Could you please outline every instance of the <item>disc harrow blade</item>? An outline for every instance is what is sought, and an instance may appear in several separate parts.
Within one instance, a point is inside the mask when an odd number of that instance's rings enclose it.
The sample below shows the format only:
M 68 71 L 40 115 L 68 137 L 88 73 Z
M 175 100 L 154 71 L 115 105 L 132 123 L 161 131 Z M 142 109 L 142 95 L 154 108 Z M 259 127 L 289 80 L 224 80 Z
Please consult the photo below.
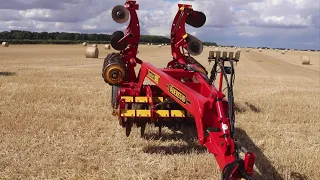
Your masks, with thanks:
M 111 46 L 116 50 L 120 50 L 118 51 L 124 50 L 128 45 L 128 43 L 125 39 L 124 41 L 120 43 L 119 41 L 123 38 L 124 38 L 125 35 L 124 34 L 122 31 L 117 31 L 113 33 L 111 40 Z
M 193 27 L 198 28 L 202 27 L 205 24 L 206 20 L 206 15 L 204 13 L 197 11 L 193 11 L 187 18 L 186 23 Z

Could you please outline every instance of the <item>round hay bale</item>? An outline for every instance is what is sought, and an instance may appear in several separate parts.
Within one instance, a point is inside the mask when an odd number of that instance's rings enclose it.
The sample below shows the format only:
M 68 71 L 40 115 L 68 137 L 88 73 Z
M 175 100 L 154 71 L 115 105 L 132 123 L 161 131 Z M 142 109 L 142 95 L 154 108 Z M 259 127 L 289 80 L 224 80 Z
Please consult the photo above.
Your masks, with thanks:
M 105 47 L 106 50 L 110 50 L 111 49 L 111 45 L 110 44 L 106 44 Z
M 89 47 L 86 49 L 86 53 L 85 51 L 86 58 L 98 58 L 99 56 L 99 49 L 96 47 Z
M 309 56 L 301 56 L 300 58 L 302 65 L 310 65 L 310 61 Z
M 162 48 L 162 45 L 158 45 L 158 48 Z
M 246 52 L 249 52 L 250 50 L 251 49 L 246 49 Z
M 92 47 L 98 47 L 97 44 L 93 44 Z
M 85 42 L 81 45 L 86 46 L 87 46 L 87 43 Z
M 214 48 L 214 51 L 219 51 L 219 48 Z
M 285 54 L 286 52 L 284 49 L 282 52 L 281 50 L 281 54 Z
M 7 42 L 2 42 L 2 46 L 5 47 L 9 47 L 9 43 Z
M 262 52 L 262 49 L 259 49 L 259 52 Z

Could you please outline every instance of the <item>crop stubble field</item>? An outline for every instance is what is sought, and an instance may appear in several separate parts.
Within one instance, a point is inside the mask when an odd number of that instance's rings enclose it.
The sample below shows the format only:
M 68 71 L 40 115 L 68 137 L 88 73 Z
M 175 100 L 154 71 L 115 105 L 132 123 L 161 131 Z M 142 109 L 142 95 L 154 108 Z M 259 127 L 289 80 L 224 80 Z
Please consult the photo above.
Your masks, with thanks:
M 220 175 L 218 167 L 212 154 L 207 153 L 205 148 L 199 146 L 192 133 L 184 134 L 165 130 L 162 137 L 157 137 L 157 129 L 152 127 L 147 128 L 146 140 L 139 137 L 139 129 L 134 128 L 130 137 L 126 137 L 116 118 L 111 115 L 110 101 L 111 87 L 103 82 L 101 75 L 103 58 L 113 50 L 104 50 L 100 44 L 100 59 L 86 59 L 84 55 L 84 47 L 77 45 L 13 45 L 8 48 L 0 48 L 0 179 L 168 179 L 219 179 Z M 268 50 L 261 52 L 253 49 L 249 52 L 242 51 L 240 61 L 236 67 L 235 100 L 238 108 L 236 117 L 237 137 L 243 145 L 257 155 L 255 179 L 319 179 L 320 158 L 319 85 L 319 67 L 320 56 L 319 52 L 287 52 L 284 56 L 279 52 Z M 170 59 L 170 46 L 160 48 L 153 46 L 140 46 L 138 58 L 163 68 Z M 209 48 L 205 48 L 203 54 L 195 58 L 210 70 L 207 59 Z M 310 55 L 312 65 L 302 66 L 299 61 L 300 55 Z

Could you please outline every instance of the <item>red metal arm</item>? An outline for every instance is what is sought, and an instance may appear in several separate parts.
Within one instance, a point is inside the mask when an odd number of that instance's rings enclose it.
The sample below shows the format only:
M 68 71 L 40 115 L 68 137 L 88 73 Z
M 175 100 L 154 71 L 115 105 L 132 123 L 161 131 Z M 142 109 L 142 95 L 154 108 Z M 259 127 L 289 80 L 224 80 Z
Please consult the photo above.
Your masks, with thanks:
M 172 77 L 164 72 L 170 72 L 181 71 L 179 70 L 160 70 L 152 65 L 148 63 L 143 63 L 141 68 L 140 75 L 139 84 L 144 81 L 148 71 L 150 70 L 152 71 L 161 77 L 157 86 L 163 90 L 167 94 L 192 114 L 195 118 L 197 128 L 198 136 L 199 141 L 200 145 L 206 145 L 210 152 L 215 154 L 217 156 L 217 160 L 223 169 L 224 165 L 235 160 L 233 155 L 234 153 L 234 145 L 233 141 L 230 137 L 230 132 L 225 128 L 230 126 L 226 116 L 228 112 L 224 112 L 224 110 L 227 106 L 227 102 L 222 98 L 224 98 L 222 93 L 218 93 L 216 89 L 212 85 L 211 87 L 202 82 L 196 83 L 202 87 L 200 92 L 195 91 L 181 82 Z M 181 91 L 187 98 L 185 102 L 182 102 L 176 97 L 170 93 L 170 88 L 173 87 Z M 221 131 L 215 132 L 209 132 L 207 136 L 205 136 L 205 132 L 207 128 L 222 129 Z M 202 77 L 199 73 L 192 73 L 197 75 L 200 81 L 204 81 Z
M 127 81 L 131 82 L 135 82 L 136 80 L 136 74 L 134 68 L 136 67 L 136 63 L 141 63 L 141 61 L 138 61 L 136 55 L 137 57 L 138 51 L 138 47 L 140 40 L 140 26 L 138 17 L 136 11 L 137 10 L 139 9 L 139 5 L 134 1 L 129 0 L 125 3 L 125 7 L 129 10 L 130 14 L 130 21 L 129 25 L 126 30 L 124 38 L 119 41 L 123 41 L 125 40 L 129 43 L 128 48 L 126 48 L 123 53 L 122 51 L 123 58 L 127 65 L 128 77 Z
M 224 98 L 224 94 L 220 92 L 214 87 L 207 84 L 199 72 L 190 72 L 179 69 L 159 69 L 148 63 L 142 63 L 138 85 L 142 85 L 145 79 L 154 80 L 147 77 L 148 71 L 151 71 L 160 77 L 159 81 L 154 83 L 165 93 L 173 99 L 194 116 L 196 124 L 199 143 L 201 145 L 205 145 L 210 153 L 213 153 L 219 165 L 221 170 L 227 165 L 235 161 L 236 161 L 235 150 L 236 150 L 235 143 L 230 134 L 230 125 L 228 115 L 228 103 Z M 249 175 L 252 175 L 253 165 L 255 158 L 254 154 L 250 154 L 251 156 L 246 155 L 245 164 L 245 169 Z M 183 83 L 175 78 L 180 78 L 194 75 L 198 81 L 198 83 Z M 179 91 L 186 96 L 185 102 L 180 100 L 170 89 L 172 88 Z M 232 174 L 235 179 L 242 177 L 238 169 Z M 195 89 L 199 90 L 201 91 L 196 91 Z
M 180 49 L 182 47 L 186 47 L 187 43 L 185 39 L 186 37 L 185 22 L 186 24 L 187 17 L 192 10 L 191 5 L 180 4 L 178 5 L 179 9 L 174 19 L 171 29 L 171 50 L 174 60 L 168 63 L 168 67 L 172 66 L 177 61 L 182 64 L 185 64 L 185 62 L 188 62 L 183 54 Z

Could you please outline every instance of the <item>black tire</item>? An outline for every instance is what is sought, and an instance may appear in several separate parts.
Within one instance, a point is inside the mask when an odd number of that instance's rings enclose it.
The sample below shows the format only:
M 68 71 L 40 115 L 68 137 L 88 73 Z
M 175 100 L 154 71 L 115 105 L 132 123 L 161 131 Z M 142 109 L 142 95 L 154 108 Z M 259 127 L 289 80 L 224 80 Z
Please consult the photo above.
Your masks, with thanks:
M 115 52 L 112 53 L 107 55 L 107 56 L 104 61 L 102 71 L 102 76 L 105 82 L 106 83 L 107 83 L 112 86 L 112 84 L 110 84 L 107 80 L 105 76 L 105 72 L 107 69 L 109 64 L 116 63 L 121 64 L 123 68 L 126 71 L 126 66 L 123 61 L 122 58 L 121 54 L 117 53 L 113 53 Z M 127 79 L 128 74 L 126 73 L 125 74 L 125 79 Z
M 118 93 L 119 87 L 118 86 L 114 86 L 113 84 L 112 88 L 111 101 L 111 106 L 113 109 L 116 103 L 116 98 Z

